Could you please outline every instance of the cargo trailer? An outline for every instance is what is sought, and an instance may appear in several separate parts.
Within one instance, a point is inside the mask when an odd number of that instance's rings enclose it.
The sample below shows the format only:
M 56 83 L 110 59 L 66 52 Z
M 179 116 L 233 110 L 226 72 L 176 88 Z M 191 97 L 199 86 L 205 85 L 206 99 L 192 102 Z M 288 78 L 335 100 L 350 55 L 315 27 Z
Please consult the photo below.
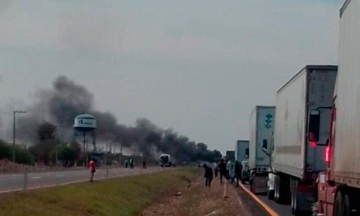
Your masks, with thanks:
M 247 140 L 238 140 L 236 143 L 236 160 L 241 163 L 246 160 L 248 160 L 249 154 L 249 141 Z
M 308 139 L 321 145 L 316 136 L 318 130 L 322 131 L 322 127 L 331 128 L 330 140 L 323 154 L 327 162 L 327 167 L 326 171 L 319 174 L 318 182 L 318 200 L 316 209 L 319 216 L 347 216 L 360 214 L 360 204 L 359 206 L 360 195 L 360 97 L 360 0 L 347 0 L 340 12 L 339 71 L 332 106 L 332 119 L 330 125 L 317 125 L 318 119 L 326 118 L 321 108 L 319 112 L 314 111 L 309 122 L 315 125 L 310 132 L 316 135 Z
M 326 145 L 329 138 L 331 115 L 331 107 L 337 73 L 337 66 L 327 65 L 307 65 L 291 79 L 277 92 L 276 99 L 276 107 L 274 141 L 273 150 L 269 149 L 268 152 L 271 156 L 271 161 L 272 171 L 269 175 L 268 190 L 269 198 L 274 198 L 276 202 L 281 203 L 291 202 L 292 211 L 295 215 L 312 211 L 312 207 L 316 197 L 316 181 L 318 173 L 326 170 L 325 153 Z M 315 134 L 309 134 L 309 128 L 314 126 L 308 124 L 310 114 L 317 109 L 322 111 L 322 118 L 318 120 L 318 124 L 322 126 Z M 307 136 L 316 135 L 318 139 L 318 146 L 315 142 L 308 141 Z
M 254 110 L 252 111 L 250 121 L 250 131 L 249 154 L 250 183 L 251 192 L 256 193 L 267 193 L 267 177 L 269 169 L 270 163 L 270 156 L 267 152 L 262 149 L 266 149 L 270 143 L 274 128 L 275 106 L 256 106 Z
M 241 182 L 244 183 L 246 182 L 244 181 L 249 181 L 249 179 L 250 175 L 248 166 L 249 150 L 249 140 L 238 140 L 236 143 L 236 161 L 240 163 L 241 163 L 242 167 L 241 176 Z

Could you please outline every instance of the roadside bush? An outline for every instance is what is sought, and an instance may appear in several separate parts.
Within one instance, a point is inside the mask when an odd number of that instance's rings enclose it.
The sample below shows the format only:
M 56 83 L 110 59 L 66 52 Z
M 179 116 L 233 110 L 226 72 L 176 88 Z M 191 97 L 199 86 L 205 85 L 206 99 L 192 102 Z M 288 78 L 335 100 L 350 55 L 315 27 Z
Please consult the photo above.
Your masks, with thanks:
M 81 149 L 80 145 L 76 143 L 74 144 L 60 144 L 58 147 L 58 159 L 62 161 L 64 166 L 72 166 L 78 159 L 80 155 Z M 55 156 L 54 157 L 55 159 Z
M 3 159 L 11 159 L 12 155 L 10 146 L 1 140 L 0 141 L 0 160 Z
M 21 148 L 17 146 L 15 148 L 15 162 L 21 164 L 34 164 L 34 160 L 32 155 L 31 154 L 28 149 Z M 12 145 L 8 144 L 1 140 L 0 141 L 0 160 L 3 159 L 13 160 L 12 159 Z
M 52 152 L 54 152 L 56 144 L 56 141 L 54 140 L 44 140 L 46 141 L 41 141 L 35 144 L 29 148 L 30 151 L 37 161 L 42 164 L 47 165 L 51 162 L 52 154 Z

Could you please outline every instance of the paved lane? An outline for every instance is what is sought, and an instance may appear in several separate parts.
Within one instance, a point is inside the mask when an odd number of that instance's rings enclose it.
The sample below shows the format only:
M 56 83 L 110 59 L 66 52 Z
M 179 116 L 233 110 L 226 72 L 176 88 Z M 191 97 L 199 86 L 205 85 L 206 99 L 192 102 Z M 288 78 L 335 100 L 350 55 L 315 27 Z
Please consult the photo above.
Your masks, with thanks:
M 27 188 L 30 189 L 46 187 L 49 187 L 57 185 L 62 185 L 80 182 L 88 181 L 90 177 L 89 170 L 82 169 L 78 170 L 56 171 L 50 172 L 28 173 L 27 178 Z M 159 167 L 149 167 L 146 170 L 138 168 L 133 169 L 117 168 L 112 168 L 108 170 L 108 175 L 106 169 L 97 169 L 94 179 L 95 180 L 105 179 L 107 175 L 110 178 L 121 177 L 126 176 L 143 174 L 157 172 L 163 170 Z M 25 176 L 22 172 L 21 174 L 0 174 L 0 193 L 14 191 L 22 190 L 24 187 L 24 180 Z
M 273 200 L 269 200 L 266 195 L 256 195 L 256 197 L 260 199 L 260 200 L 274 211 L 280 216 L 292 216 L 291 208 L 290 205 L 280 204 L 275 203 Z M 243 185 L 249 190 L 250 190 L 250 186 L 248 185 Z

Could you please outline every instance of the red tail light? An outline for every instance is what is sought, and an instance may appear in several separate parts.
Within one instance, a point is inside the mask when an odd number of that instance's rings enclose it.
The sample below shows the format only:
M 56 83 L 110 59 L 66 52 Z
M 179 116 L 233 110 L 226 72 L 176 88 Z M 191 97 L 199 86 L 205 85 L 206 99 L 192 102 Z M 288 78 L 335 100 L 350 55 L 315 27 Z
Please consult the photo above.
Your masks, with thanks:
M 311 147 L 316 147 L 316 142 L 315 141 L 311 141 L 310 143 Z
M 327 146 L 325 152 L 325 161 L 328 162 L 330 161 L 330 146 Z

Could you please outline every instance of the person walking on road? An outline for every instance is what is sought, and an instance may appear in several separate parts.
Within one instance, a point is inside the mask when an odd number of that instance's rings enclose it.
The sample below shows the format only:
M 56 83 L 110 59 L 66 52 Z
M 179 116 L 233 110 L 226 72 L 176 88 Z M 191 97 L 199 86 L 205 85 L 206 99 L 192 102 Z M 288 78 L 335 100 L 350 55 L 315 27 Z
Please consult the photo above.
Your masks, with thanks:
M 220 177 L 220 184 L 222 184 L 224 176 L 226 179 L 225 174 L 226 176 L 226 164 L 224 160 L 225 159 L 221 159 L 221 161 L 218 166 L 219 167 Z
M 146 161 L 143 161 L 143 169 L 147 169 L 147 165 Z
M 129 160 L 130 165 L 130 169 L 134 169 L 134 161 L 131 157 Z
M 226 164 L 226 179 L 229 180 L 230 178 L 230 173 L 232 165 L 231 161 L 229 159 Z
M 127 158 L 125 161 L 125 168 L 128 168 L 129 164 L 129 162 Z
M 204 176 L 205 182 L 205 186 L 209 187 L 211 186 L 211 182 L 213 178 L 213 171 L 211 167 L 205 164 L 203 165 L 205 172 Z
M 96 172 L 96 168 L 95 159 L 93 158 L 89 161 L 89 165 L 88 165 L 90 169 L 90 174 L 91 174 L 90 178 L 90 182 L 93 182 L 94 174 Z
M 215 164 L 214 173 L 215 171 L 215 178 L 217 178 L 219 171 L 219 169 L 218 164 Z
M 242 168 L 242 164 L 240 162 L 236 161 L 235 162 L 235 168 L 234 175 L 232 179 L 231 183 L 233 183 L 236 177 L 237 182 L 236 186 L 237 188 L 239 184 L 239 180 L 241 179 Z

